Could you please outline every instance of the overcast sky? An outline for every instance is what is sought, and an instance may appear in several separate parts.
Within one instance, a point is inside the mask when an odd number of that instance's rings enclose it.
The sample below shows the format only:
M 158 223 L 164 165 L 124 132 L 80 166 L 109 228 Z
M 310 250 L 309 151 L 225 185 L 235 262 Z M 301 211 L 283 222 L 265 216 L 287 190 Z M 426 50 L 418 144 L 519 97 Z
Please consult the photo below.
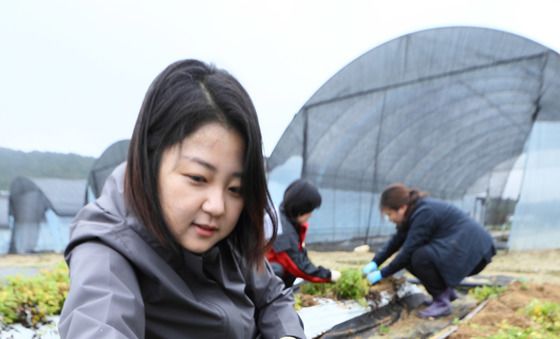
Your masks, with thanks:
M 25 151 L 37 150 L 99 156 L 111 143 L 130 136 L 143 96 L 152 79 L 171 62 L 185 58 L 198 58 L 230 71 L 246 87 L 256 106 L 264 137 L 265 155 L 269 154 L 294 115 L 319 87 L 346 64 L 374 47 L 405 34 L 435 27 L 462 25 L 489 27 L 518 34 L 560 51 L 559 2 L 551 0 L 412 1 L 327 1 L 323 0 L 243 1 L 234 0 L 214 1 L 137 1 L 19 0 L 0 2 L 0 146 Z

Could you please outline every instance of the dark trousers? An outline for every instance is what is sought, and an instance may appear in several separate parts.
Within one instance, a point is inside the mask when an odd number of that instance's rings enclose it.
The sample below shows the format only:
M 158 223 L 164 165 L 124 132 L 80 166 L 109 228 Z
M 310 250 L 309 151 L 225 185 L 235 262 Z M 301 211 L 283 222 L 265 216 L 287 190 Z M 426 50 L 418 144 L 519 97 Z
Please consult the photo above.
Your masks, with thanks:
M 412 255 L 410 265 L 406 267 L 409 272 L 419 279 L 428 292 L 432 297 L 436 297 L 445 291 L 448 287 L 439 272 L 434 262 L 434 256 L 427 246 L 423 246 L 416 250 Z M 480 273 L 488 263 L 484 257 L 472 271 L 468 276 L 471 276 Z

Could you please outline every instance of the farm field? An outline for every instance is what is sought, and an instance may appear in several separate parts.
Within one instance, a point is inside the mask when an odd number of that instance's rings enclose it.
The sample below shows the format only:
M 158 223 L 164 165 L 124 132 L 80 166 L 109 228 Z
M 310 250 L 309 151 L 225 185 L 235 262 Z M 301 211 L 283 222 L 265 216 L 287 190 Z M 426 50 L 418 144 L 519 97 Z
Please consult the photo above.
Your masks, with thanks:
M 515 252 L 500 251 L 493 260 L 479 275 L 487 277 L 507 276 L 516 280 L 503 291 L 482 303 L 469 294 L 463 293 L 460 299 L 453 303 L 453 314 L 445 318 L 428 320 L 421 319 L 411 312 L 403 312 L 397 322 L 373 331 L 369 331 L 348 338 L 406 338 L 415 337 L 439 339 L 446 338 L 533 338 L 537 337 L 560 338 L 560 324 L 553 321 L 560 321 L 560 250 L 547 250 L 545 251 Z M 310 251 L 309 255 L 315 264 L 336 269 L 354 268 L 359 269 L 373 257 L 373 253 L 335 252 L 324 252 Z M 547 325 L 555 327 L 550 331 L 543 330 L 543 318 Z M 461 320 L 468 313 L 468 320 Z M 481 307 L 477 308 L 477 302 Z
M 459 320 L 476 307 L 477 301 L 470 295 L 463 293 L 461 299 L 455 302 L 453 314 L 445 318 L 433 320 L 421 320 L 412 312 L 402 314 L 398 321 L 380 331 L 372 331 L 361 338 L 389 338 L 428 337 L 425 333 L 444 333 L 432 338 L 466 338 L 495 336 L 499 333 L 521 333 L 520 338 L 532 338 L 532 328 L 540 326 L 533 314 L 542 314 L 552 307 L 552 311 L 560 312 L 549 304 L 560 304 L 560 249 L 545 251 L 519 252 L 500 251 L 480 275 L 489 277 L 496 276 L 507 276 L 517 280 L 497 297 L 490 298 L 478 312 L 468 320 Z M 32 255 L 10 255 L 0 256 L 0 279 L 13 274 L 31 275 L 43 269 L 53 267 L 64 259 L 61 254 L 36 254 Z M 309 251 L 309 256 L 315 264 L 340 270 L 351 268 L 359 269 L 373 257 L 373 253 L 345 252 L 341 251 L 329 252 Z M 498 338 L 516 337 L 510 334 Z M 560 332 L 551 337 L 560 337 Z M 533 309 L 526 309 L 532 304 Z M 452 332 L 447 333 L 451 328 Z

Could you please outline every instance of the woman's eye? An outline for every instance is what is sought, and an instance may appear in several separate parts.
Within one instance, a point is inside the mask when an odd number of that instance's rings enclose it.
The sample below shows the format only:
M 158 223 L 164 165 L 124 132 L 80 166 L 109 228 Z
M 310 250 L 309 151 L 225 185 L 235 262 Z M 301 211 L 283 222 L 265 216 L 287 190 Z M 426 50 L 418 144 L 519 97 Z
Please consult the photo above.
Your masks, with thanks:
M 235 194 L 240 195 L 241 193 L 241 187 L 231 187 L 230 186 L 229 191 Z
M 206 181 L 206 180 L 203 176 L 193 175 L 187 175 L 188 178 L 197 183 L 202 183 Z

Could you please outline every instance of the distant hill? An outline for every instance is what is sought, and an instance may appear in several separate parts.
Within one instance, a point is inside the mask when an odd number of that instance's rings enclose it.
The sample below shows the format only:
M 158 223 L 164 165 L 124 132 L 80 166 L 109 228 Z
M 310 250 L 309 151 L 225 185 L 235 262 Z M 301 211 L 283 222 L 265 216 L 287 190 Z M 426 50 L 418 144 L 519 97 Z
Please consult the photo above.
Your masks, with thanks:
M 93 157 L 88 157 L 75 154 L 67 154 L 35 151 L 31 152 L 22 152 L 0 147 L 0 190 L 9 190 L 10 183 L 16 176 L 41 177 L 49 177 L 69 179 L 86 179 L 90 169 L 96 159 Z

